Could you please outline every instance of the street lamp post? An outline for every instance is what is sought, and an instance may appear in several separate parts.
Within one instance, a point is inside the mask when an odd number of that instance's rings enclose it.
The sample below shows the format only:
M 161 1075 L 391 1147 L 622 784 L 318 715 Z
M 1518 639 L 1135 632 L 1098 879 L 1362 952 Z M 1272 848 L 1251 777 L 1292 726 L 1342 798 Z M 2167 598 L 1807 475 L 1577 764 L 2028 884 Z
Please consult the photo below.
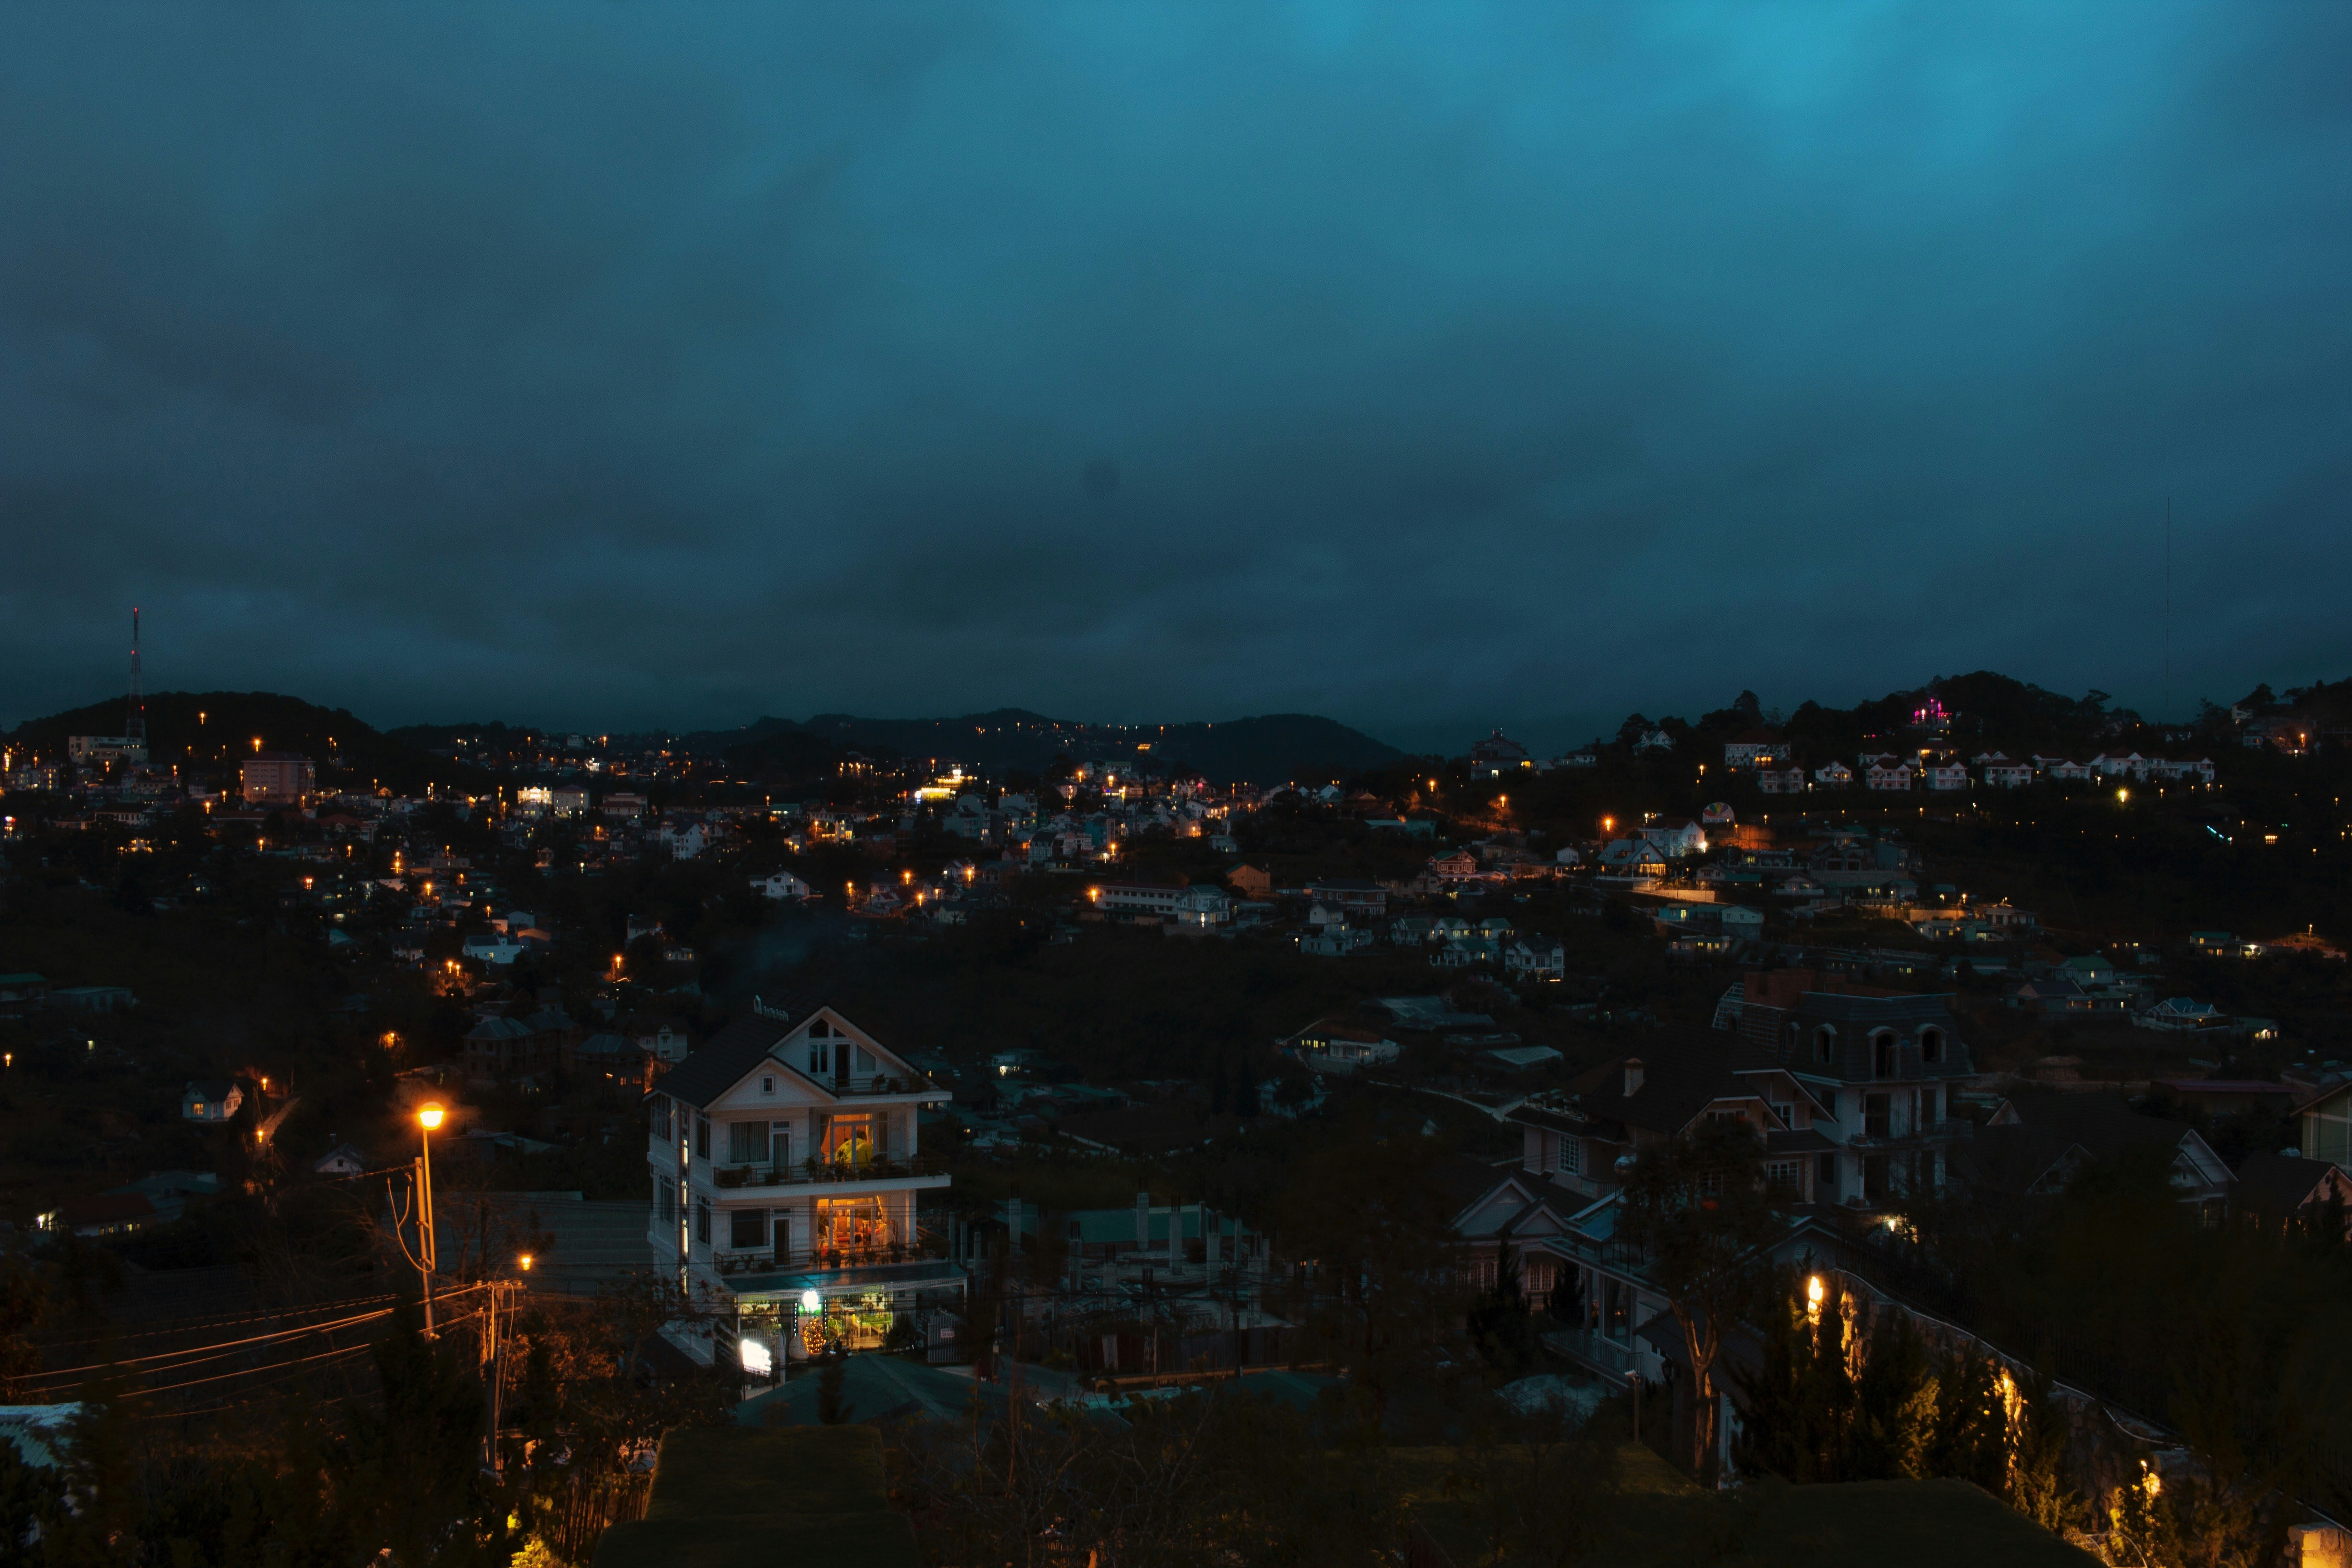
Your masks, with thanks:
M 421 1278 L 425 1332 L 429 1339 L 434 1333 L 433 1307 L 433 1274 L 438 1266 L 430 1180 L 429 1134 L 444 1121 L 446 1111 L 439 1103 L 429 1103 L 420 1108 L 416 1117 L 420 1129 L 420 1155 L 418 1163 L 417 1209 L 419 1234 L 419 1263 Z

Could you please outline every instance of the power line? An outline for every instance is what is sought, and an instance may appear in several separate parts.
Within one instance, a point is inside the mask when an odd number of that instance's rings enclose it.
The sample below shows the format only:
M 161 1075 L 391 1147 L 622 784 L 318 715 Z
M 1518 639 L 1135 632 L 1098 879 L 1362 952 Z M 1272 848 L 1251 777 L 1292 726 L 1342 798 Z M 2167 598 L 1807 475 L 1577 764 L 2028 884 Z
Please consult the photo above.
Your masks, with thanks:
M 234 1314 L 192 1314 L 183 1318 L 163 1321 L 166 1326 L 121 1333 L 105 1332 L 73 1336 L 47 1342 L 53 1347 L 104 1342 L 109 1340 L 129 1341 L 226 1327 L 242 1322 L 278 1320 L 303 1312 L 328 1311 L 394 1300 L 394 1293 L 388 1292 L 369 1296 L 340 1299 L 266 1311 Z
M 178 1362 L 182 1366 L 196 1364 L 218 1352 L 224 1352 L 242 1346 L 332 1331 L 391 1316 L 396 1309 L 389 1308 L 327 1322 L 306 1324 L 240 1340 L 189 1346 L 141 1357 L 128 1358 L 35 1373 L 34 1381 L 45 1381 L 119 1367 L 131 1367 L 145 1362 Z M 487 1288 L 479 1283 L 461 1288 L 437 1299 L 446 1302 Z M 157 1370 L 170 1372 L 179 1368 L 167 1365 Z M 478 1314 L 463 1314 L 456 1321 Z
M 142 1397 L 231 1378 L 254 1376 L 265 1373 L 282 1372 L 302 1364 L 331 1358 L 348 1358 L 367 1352 L 373 1348 L 369 1343 L 320 1352 L 268 1367 L 242 1369 L 160 1386 L 125 1391 L 121 1398 Z
M 211 1359 L 242 1346 L 336 1331 L 393 1315 L 390 1308 L 322 1323 L 300 1326 L 246 1339 L 190 1347 L 81 1366 L 47 1371 L 34 1375 L 38 1379 L 63 1377 L 114 1367 L 129 1367 L 150 1362 L 179 1361 L 192 1364 L 194 1360 Z

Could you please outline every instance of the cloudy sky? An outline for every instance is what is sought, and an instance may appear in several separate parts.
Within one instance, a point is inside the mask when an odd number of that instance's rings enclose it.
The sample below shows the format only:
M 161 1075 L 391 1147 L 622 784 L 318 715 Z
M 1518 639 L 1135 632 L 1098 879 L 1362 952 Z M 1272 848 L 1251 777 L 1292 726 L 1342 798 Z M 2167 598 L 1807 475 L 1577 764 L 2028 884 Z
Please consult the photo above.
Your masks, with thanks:
M 1104 5 L 12 7 L 0 14 L 0 723 L 118 689 L 128 605 L 144 605 L 151 687 L 280 689 L 394 721 L 497 716 L 561 724 L 721 724 L 830 710 L 906 717 L 1018 704 L 1073 718 L 1175 721 L 1305 709 L 1412 744 L 1505 723 L 1541 745 L 1645 712 L 1856 699 L 1978 667 L 2160 710 L 2351 671 L 2352 11 L 2338 4 L 1895 5 Z M 2165 658 L 2166 499 L 2174 514 L 2170 683 Z

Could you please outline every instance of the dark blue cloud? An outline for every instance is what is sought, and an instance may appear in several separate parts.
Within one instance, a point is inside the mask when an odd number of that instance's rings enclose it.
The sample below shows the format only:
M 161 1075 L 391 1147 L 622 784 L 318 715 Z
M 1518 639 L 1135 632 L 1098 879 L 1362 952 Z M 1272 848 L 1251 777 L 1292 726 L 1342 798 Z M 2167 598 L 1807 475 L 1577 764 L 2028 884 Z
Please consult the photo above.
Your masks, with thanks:
M 18 716 L 99 695 L 112 679 L 123 605 L 148 606 L 152 681 L 289 689 L 393 721 L 489 710 L 559 722 L 729 722 L 760 711 L 925 713 L 1016 703 L 1086 718 L 1186 718 L 1309 708 L 1401 736 L 1509 723 L 1562 741 L 1622 715 L 1720 705 L 1736 689 L 1840 700 L 1978 666 L 2160 709 L 2272 679 L 2344 674 L 2352 404 L 2352 104 L 2339 88 L 2352 23 L 2339 7 L 2105 6 L 1338 6 L 19 10 L 0 17 L 0 706 Z M 2171 684 L 2163 667 L 2163 505 L 2177 515 Z

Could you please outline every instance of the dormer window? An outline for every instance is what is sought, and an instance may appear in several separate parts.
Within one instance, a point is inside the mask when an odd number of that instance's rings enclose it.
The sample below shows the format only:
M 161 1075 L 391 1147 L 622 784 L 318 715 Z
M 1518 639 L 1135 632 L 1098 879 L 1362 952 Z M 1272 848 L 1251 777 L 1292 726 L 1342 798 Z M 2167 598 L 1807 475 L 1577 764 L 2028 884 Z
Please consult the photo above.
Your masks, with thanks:
M 1943 1031 L 1934 1026 L 1927 1026 L 1920 1031 L 1919 1041 L 1922 1063 L 1936 1064 L 1943 1062 L 1944 1040 Z
M 1895 1038 L 1891 1031 L 1880 1031 L 1872 1037 L 1873 1077 L 1883 1079 L 1893 1079 L 1897 1075 Z
M 1813 1058 L 1816 1064 L 1825 1066 L 1833 1064 L 1835 1054 L 1836 1033 L 1833 1027 L 1824 1025 L 1815 1030 L 1813 1039 Z

